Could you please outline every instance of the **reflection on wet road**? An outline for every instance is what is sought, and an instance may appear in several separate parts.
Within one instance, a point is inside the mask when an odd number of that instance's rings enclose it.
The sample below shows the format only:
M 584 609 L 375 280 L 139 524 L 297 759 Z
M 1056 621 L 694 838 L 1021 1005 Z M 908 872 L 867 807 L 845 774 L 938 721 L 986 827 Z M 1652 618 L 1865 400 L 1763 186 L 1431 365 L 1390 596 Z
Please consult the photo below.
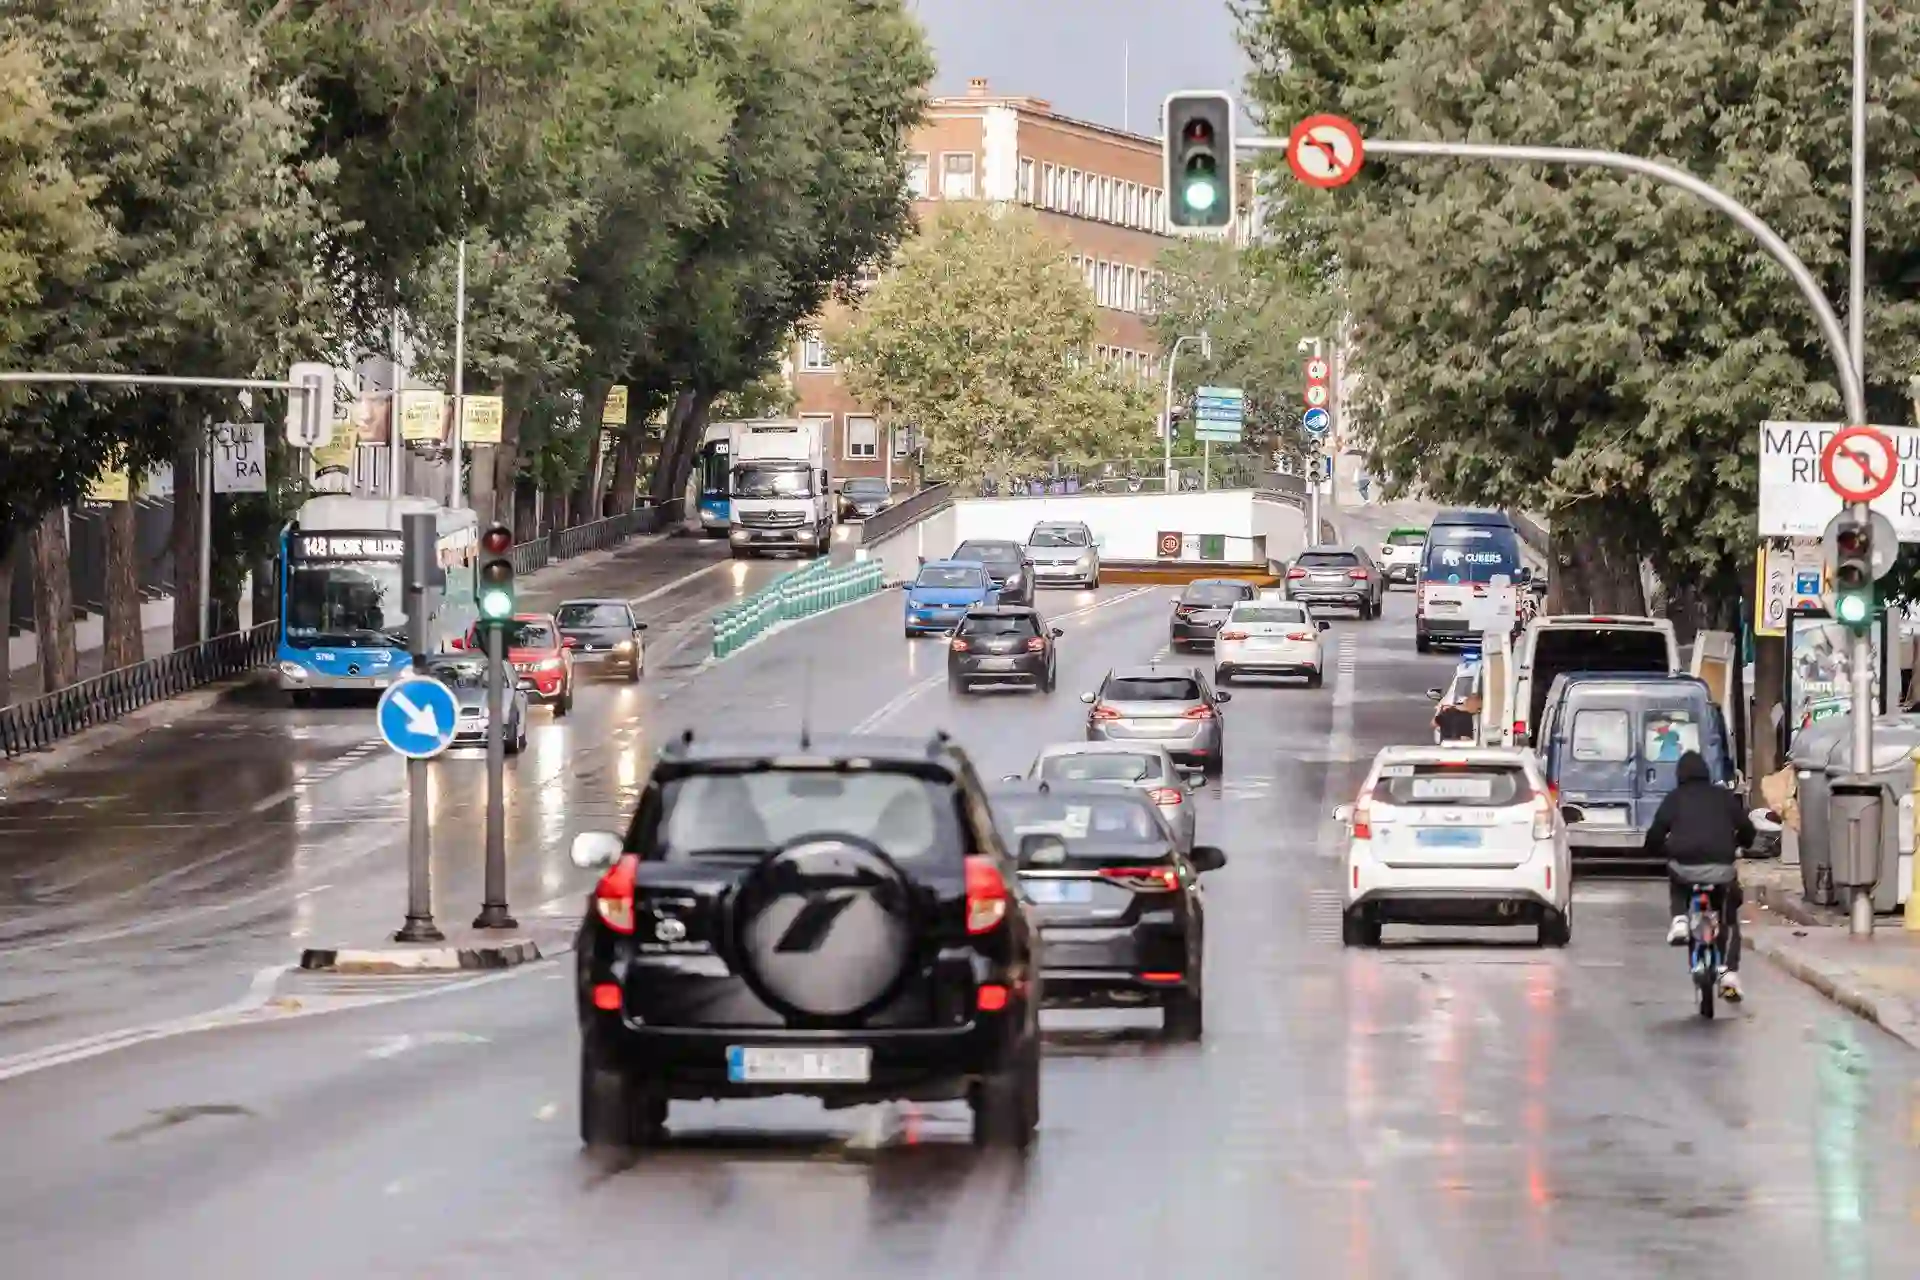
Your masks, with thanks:
M 1630 878 L 1582 882 L 1572 948 L 1546 952 L 1501 932 L 1396 935 L 1377 953 L 1341 949 L 1328 797 L 1344 798 L 1379 745 L 1419 737 L 1443 659 L 1412 653 L 1409 598 L 1397 593 L 1381 622 L 1337 621 L 1329 638 L 1348 659 L 1323 693 L 1288 687 L 1235 690 L 1227 776 L 1201 794 L 1201 841 L 1225 847 L 1232 865 L 1208 879 L 1210 1017 L 1201 1045 L 1163 1044 L 1150 1015 L 1050 1014 L 1041 1142 L 1026 1162 L 975 1153 L 958 1105 L 827 1111 L 789 1100 L 674 1107 L 668 1148 L 626 1162 L 583 1155 L 574 1134 L 575 1044 L 568 969 L 551 963 L 375 1007 L 167 1039 L 0 1082 L 0 1122 L 19 1158 L 0 1171 L 0 1271 L 22 1275 L 472 1276 L 649 1274 L 723 1277 L 1330 1276 L 1883 1276 L 1920 1274 L 1920 1113 L 1913 1053 L 1760 964 L 1749 967 L 1749 1004 L 1711 1025 L 1692 1017 L 1686 980 L 1661 941 L 1663 890 Z M 0 1053 L 146 1017 L 215 961 L 234 990 L 316 930 L 393 928 L 400 914 L 400 768 L 376 752 L 346 762 L 364 738 L 365 712 L 260 712 L 179 726 L 184 736 L 17 802 L 0 815 L 6 992 L 46 990 L 48 1024 L 13 1006 Z M 592 690 L 566 722 L 540 722 L 509 799 L 515 907 L 573 913 L 585 882 L 564 860 L 573 831 L 621 820 L 661 734 L 787 725 L 956 734 L 987 777 L 1023 769 L 1040 742 L 1079 736 L 1079 690 L 1164 646 L 1169 591 L 1110 588 L 1042 598 L 1065 628 L 1057 695 L 951 697 L 939 643 L 901 640 L 893 594 L 804 623 L 693 679 Z M 478 762 L 436 765 L 437 876 L 445 913 L 478 904 Z M 324 983 L 300 974 L 278 989 L 326 1008 Z M 731 591 L 730 565 L 688 589 Z

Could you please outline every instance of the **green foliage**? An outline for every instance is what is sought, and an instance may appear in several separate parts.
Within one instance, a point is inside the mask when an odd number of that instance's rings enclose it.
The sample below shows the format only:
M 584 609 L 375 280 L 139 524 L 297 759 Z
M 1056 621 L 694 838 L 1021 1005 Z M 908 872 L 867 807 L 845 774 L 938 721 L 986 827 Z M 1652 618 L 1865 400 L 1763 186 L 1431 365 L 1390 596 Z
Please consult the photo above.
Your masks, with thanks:
M 1670 586 L 1696 585 L 1725 597 L 1745 586 L 1753 551 L 1758 423 L 1767 418 L 1838 420 L 1832 360 L 1799 293 L 1750 238 L 1688 194 L 1616 174 L 1463 161 L 1380 159 L 1349 188 L 1322 194 L 1289 184 L 1276 212 L 1281 241 L 1306 263 L 1338 262 L 1348 291 L 1365 394 L 1355 407 L 1378 474 L 1398 476 L 1440 499 L 1510 504 L 1570 513 L 1618 549 L 1648 555 Z M 1258 114 L 1277 132 L 1311 111 L 1339 111 L 1375 138 L 1452 138 L 1616 149 L 1671 161 L 1749 205 L 1793 246 L 1836 301 L 1845 297 L 1848 153 L 1849 40 L 1847 7 L 1801 1 L 1724 6 L 1693 0 L 1551 4 L 1541 0 L 1275 0 L 1240 6 Z M 1907 71 L 1920 55 L 1920 11 L 1905 6 L 1875 11 L 1867 363 L 1874 420 L 1904 420 L 1903 383 L 1920 361 L 1920 186 L 1912 181 L 1920 157 L 1920 85 Z
M 1330 335 L 1335 313 L 1329 297 L 1290 255 L 1268 247 L 1240 249 L 1213 240 L 1188 240 L 1163 254 L 1159 264 L 1165 281 L 1153 291 L 1154 327 L 1159 348 L 1169 352 L 1180 336 L 1207 333 L 1212 359 L 1203 359 L 1195 343 L 1182 348 L 1175 370 L 1175 402 L 1188 403 L 1201 385 L 1241 387 L 1245 394 L 1244 443 L 1263 456 L 1279 451 L 1303 459 L 1307 449 L 1300 429 L 1303 357 L 1297 349 L 1301 338 Z M 1176 451 L 1191 434 L 1191 422 L 1183 422 L 1176 440 Z
M 722 422 L 785 418 L 797 406 L 797 394 L 789 382 L 776 372 L 767 374 L 739 389 L 726 393 L 715 400 L 708 414 L 709 421 Z
M 1151 393 L 1091 359 L 1098 313 L 1081 276 L 1033 215 L 1017 209 L 981 207 L 948 209 L 905 246 L 893 268 L 829 338 L 852 392 L 894 424 L 917 426 L 926 438 L 929 469 L 974 484 L 989 476 L 1036 471 L 1053 460 L 1080 461 L 1145 453 L 1154 437 Z

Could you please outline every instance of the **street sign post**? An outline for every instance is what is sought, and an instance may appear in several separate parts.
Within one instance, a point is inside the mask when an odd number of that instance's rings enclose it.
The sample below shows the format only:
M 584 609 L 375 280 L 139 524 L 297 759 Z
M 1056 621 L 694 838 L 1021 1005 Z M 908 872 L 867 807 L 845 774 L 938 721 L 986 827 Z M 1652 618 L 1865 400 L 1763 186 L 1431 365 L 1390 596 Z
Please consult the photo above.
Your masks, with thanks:
M 1823 475 L 1822 459 L 1829 444 L 1845 429 L 1844 424 L 1776 421 L 1761 423 L 1758 444 L 1758 532 L 1761 537 L 1819 538 L 1827 522 L 1846 505 Z M 1920 458 L 1920 428 L 1876 426 L 1876 432 L 1894 443 L 1896 453 L 1910 460 L 1888 490 L 1870 502 L 1874 509 L 1889 518 L 1903 541 L 1920 543 L 1920 471 L 1911 460 Z M 1846 463 L 1844 480 L 1864 479 L 1853 462 Z
M 383 740 L 394 751 L 413 760 L 426 760 L 440 754 L 452 744 L 456 726 L 457 704 L 452 691 L 439 680 L 416 676 L 403 679 L 390 686 L 380 698 L 377 711 L 377 726 Z
M 1847 426 L 1830 438 L 1821 455 L 1820 464 L 1822 479 L 1846 503 L 1869 504 L 1890 490 L 1898 477 L 1898 457 L 1894 442 L 1885 434 L 1870 425 Z
M 1218 441 L 1236 443 L 1242 439 L 1244 424 L 1244 393 L 1241 389 L 1205 386 L 1199 388 L 1195 398 L 1195 437 L 1202 442 Z
M 1287 142 L 1287 157 L 1290 168 L 1299 180 L 1311 186 L 1328 189 L 1347 184 L 1358 174 L 1364 159 L 1364 146 L 1358 128 L 1343 118 L 1325 114 L 1307 117 L 1296 126 Z
M 402 517 L 402 588 L 414 674 L 390 687 L 378 703 L 377 722 L 382 738 L 396 751 L 408 757 L 409 808 L 408 907 L 404 925 L 394 936 L 396 941 L 440 941 L 443 936 L 433 921 L 431 874 L 431 815 L 427 760 L 450 747 L 457 729 L 458 703 L 450 688 L 439 680 L 417 674 L 428 656 L 433 601 L 446 582 L 436 556 L 436 520 L 431 514 L 411 513 Z
M 331 442 L 333 431 L 335 374 L 331 365 L 318 362 L 298 362 L 291 366 L 288 382 L 293 389 L 289 394 L 285 430 L 286 441 L 296 448 L 313 449 L 324 447 Z
M 210 443 L 214 493 L 264 493 L 268 489 L 265 473 L 266 452 L 265 427 L 261 424 L 229 424 L 214 425 Z

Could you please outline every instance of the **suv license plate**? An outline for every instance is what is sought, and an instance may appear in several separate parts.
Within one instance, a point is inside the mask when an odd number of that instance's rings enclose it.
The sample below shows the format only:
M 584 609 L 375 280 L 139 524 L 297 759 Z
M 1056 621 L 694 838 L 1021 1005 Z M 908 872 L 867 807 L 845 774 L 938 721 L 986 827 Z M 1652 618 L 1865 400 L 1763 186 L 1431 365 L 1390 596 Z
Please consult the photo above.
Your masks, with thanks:
M 1416 845 L 1426 847 L 1465 848 L 1476 848 L 1482 844 L 1481 832 L 1475 829 L 1423 827 L 1415 830 Z
M 1025 879 L 1021 884 L 1029 901 L 1035 904 L 1050 905 L 1069 905 L 1090 903 L 1092 899 L 1091 885 L 1085 882 L 1069 880 Z
M 1002 657 L 1000 658 L 984 658 L 979 661 L 978 670 L 993 672 L 1012 672 L 1018 667 L 1018 660 L 1014 658 Z
M 727 1048 L 728 1078 L 733 1083 L 865 1083 L 871 1079 L 871 1049 L 866 1047 L 803 1048 L 742 1046 L 734 1045 Z

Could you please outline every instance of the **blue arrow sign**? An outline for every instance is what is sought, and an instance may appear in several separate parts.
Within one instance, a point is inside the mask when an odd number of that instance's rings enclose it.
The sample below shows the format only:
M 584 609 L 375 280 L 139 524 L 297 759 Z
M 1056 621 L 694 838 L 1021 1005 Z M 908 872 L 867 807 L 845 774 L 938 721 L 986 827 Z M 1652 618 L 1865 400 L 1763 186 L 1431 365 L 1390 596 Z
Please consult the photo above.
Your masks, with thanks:
M 379 732 L 389 747 L 406 757 L 420 759 L 432 757 L 447 749 L 455 735 L 458 706 L 452 690 L 438 679 L 414 676 L 402 680 L 388 688 L 379 700 L 376 716 Z
M 1325 408 L 1316 407 L 1306 410 L 1302 417 L 1302 425 L 1307 434 L 1318 437 L 1325 434 L 1330 426 L 1330 415 Z

